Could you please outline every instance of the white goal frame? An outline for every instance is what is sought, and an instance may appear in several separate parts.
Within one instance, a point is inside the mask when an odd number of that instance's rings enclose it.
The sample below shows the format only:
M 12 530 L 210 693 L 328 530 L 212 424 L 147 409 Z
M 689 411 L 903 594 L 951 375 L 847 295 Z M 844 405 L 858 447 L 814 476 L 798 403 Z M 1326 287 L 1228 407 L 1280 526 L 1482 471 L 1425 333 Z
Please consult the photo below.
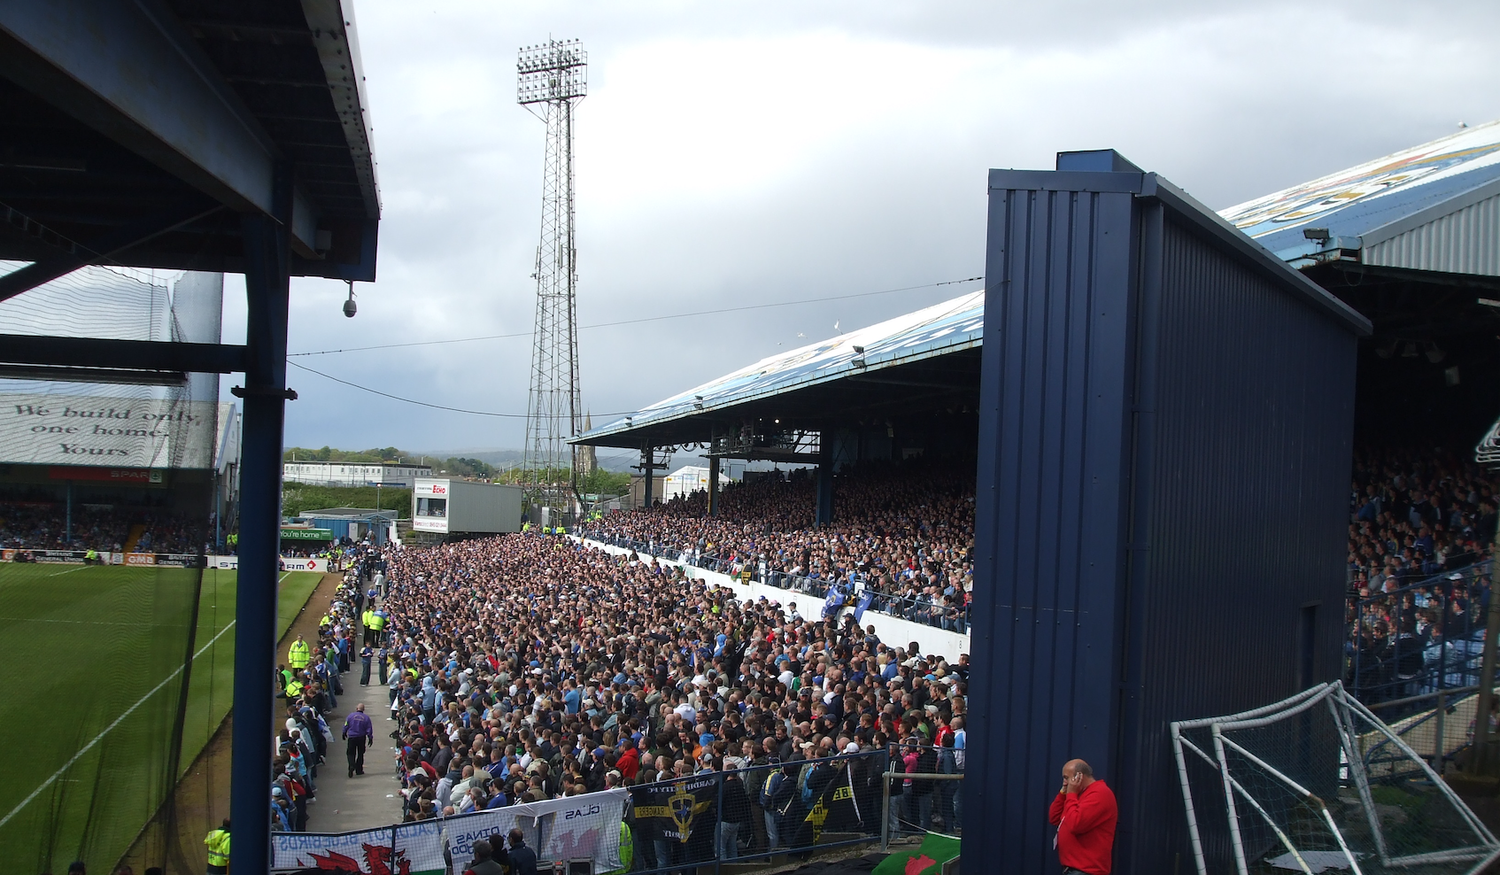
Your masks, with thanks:
M 1231 842 L 1238 874 L 1247 875 L 1249 870 L 1239 826 L 1240 806 L 1260 816 L 1306 875 L 1315 871 L 1274 819 L 1230 771 L 1228 751 L 1251 761 L 1319 811 L 1354 875 L 1364 875 L 1355 852 L 1350 849 L 1325 802 L 1272 765 L 1224 735 L 1235 730 L 1259 728 L 1300 714 L 1323 704 L 1328 709 L 1338 733 L 1343 763 L 1358 793 L 1382 865 L 1388 868 L 1437 863 L 1473 863 L 1467 872 L 1473 875 L 1500 857 L 1500 842 L 1436 773 L 1399 735 L 1344 689 L 1341 681 L 1319 685 L 1274 704 L 1231 715 L 1170 723 L 1170 730 L 1187 817 L 1191 843 L 1199 875 L 1209 875 L 1187 768 L 1189 752 L 1218 772 L 1221 780 Z M 1356 713 L 1410 761 L 1409 768 L 1420 769 L 1438 790 L 1448 798 L 1475 834 L 1476 846 L 1446 851 L 1393 856 L 1375 808 L 1353 718 Z M 1211 751 L 1183 736 L 1184 730 L 1208 729 L 1214 745 Z

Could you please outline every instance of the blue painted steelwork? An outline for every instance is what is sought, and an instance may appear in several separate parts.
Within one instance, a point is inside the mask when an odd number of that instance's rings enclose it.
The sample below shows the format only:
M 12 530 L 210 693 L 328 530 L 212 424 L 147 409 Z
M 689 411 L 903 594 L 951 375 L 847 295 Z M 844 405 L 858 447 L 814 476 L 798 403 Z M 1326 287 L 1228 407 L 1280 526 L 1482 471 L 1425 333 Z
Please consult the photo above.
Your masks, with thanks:
M 1369 323 L 1163 180 L 1105 152 L 1061 155 L 1057 172 L 992 171 L 980 419 L 967 805 L 988 829 L 965 834 L 965 858 L 987 860 L 986 872 L 1055 872 L 1054 831 L 1045 818 L 1065 760 L 1081 756 L 1114 788 L 1121 805 L 1115 872 L 1163 874 L 1190 851 L 1166 733 L 1169 721 L 1193 714 L 1227 712 L 1285 697 L 1303 684 L 1339 676 L 1347 480 L 1350 470 L 1356 337 L 1369 332 Z M 1298 625 L 1308 605 L 1318 605 L 1314 678 L 1299 678 Z
M 79 120 L 111 136 L 219 201 L 240 209 L 270 213 L 273 166 L 278 154 L 275 145 L 209 63 L 194 48 L 174 16 L 162 9 L 110 0 L 50 0 L 46 3 L 11 4 L 0 22 L 0 29 L 57 68 L 45 72 L 38 64 L 23 71 L 12 67 L 6 73 L 38 93 L 67 93 L 66 101 Z M 318 216 L 311 202 L 299 191 L 294 193 L 292 231 L 306 255 L 314 253 Z

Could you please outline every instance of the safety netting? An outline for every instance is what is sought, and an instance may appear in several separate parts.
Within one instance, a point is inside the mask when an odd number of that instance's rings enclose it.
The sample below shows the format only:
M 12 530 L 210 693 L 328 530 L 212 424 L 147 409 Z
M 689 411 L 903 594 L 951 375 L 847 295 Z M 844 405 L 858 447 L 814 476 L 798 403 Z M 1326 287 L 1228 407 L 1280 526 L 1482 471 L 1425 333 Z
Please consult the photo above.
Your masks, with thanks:
M 122 859 L 175 872 L 202 871 L 201 830 L 227 798 L 228 766 L 197 760 L 231 704 L 234 573 L 204 571 L 204 550 L 232 529 L 232 485 L 223 481 L 235 418 L 218 404 L 218 375 L 13 367 L 0 370 L 0 635 L 15 658 L 11 694 L 0 698 L 8 779 L 0 783 L 0 846 L 8 872 L 61 872 L 78 859 L 92 871 L 109 871 Z M 90 266 L 0 303 L 0 331 L 10 334 L 175 342 L 219 342 L 223 282 L 221 274 L 148 272 Z M 203 781 L 179 789 L 179 779 L 192 768 Z

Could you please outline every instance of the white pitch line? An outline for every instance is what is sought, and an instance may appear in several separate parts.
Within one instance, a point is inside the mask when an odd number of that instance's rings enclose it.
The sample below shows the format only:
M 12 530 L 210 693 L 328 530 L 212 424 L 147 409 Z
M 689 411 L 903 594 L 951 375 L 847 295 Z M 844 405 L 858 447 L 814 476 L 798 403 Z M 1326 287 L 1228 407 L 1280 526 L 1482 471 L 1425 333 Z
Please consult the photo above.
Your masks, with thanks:
M 26 798 L 0 820 L 0 828 L 34 800 L 51 784 L 58 781 L 67 770 L 94 746 L 138 708 L 168 684 L 183 671 L 183 667 L 179 667 L 129 708 L 83 747 L 58 770 L 48 778 Z M 238 620 L 232 620 L 217 634 L 192 656 L 193 662 L 222 637 Z M 291 572 L 286 572 L 277 580 L 280 585 Z
M 59 576 L 75 572 L 90 567 L 85 565 L 86 566 L 80 566 L 64 571 L 53 573 L 46 576 Z

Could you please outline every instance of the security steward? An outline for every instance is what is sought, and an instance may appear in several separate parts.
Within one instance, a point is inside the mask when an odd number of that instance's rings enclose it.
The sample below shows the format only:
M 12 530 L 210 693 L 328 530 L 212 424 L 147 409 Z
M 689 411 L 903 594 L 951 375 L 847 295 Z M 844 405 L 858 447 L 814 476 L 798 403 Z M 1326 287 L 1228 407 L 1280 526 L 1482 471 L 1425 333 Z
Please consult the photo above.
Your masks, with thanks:
M 224 819 L 220 828 L 210 832 L 203 842 L 208 848 L 206 872 L 210 875 L 225 875 L 228 871 L 230 856 L 230 819 Z
M 294 671 L 299 672 L 306 668 L 310 661 L 310 647 L 300 633 L 290 646 L 288 663 Z

